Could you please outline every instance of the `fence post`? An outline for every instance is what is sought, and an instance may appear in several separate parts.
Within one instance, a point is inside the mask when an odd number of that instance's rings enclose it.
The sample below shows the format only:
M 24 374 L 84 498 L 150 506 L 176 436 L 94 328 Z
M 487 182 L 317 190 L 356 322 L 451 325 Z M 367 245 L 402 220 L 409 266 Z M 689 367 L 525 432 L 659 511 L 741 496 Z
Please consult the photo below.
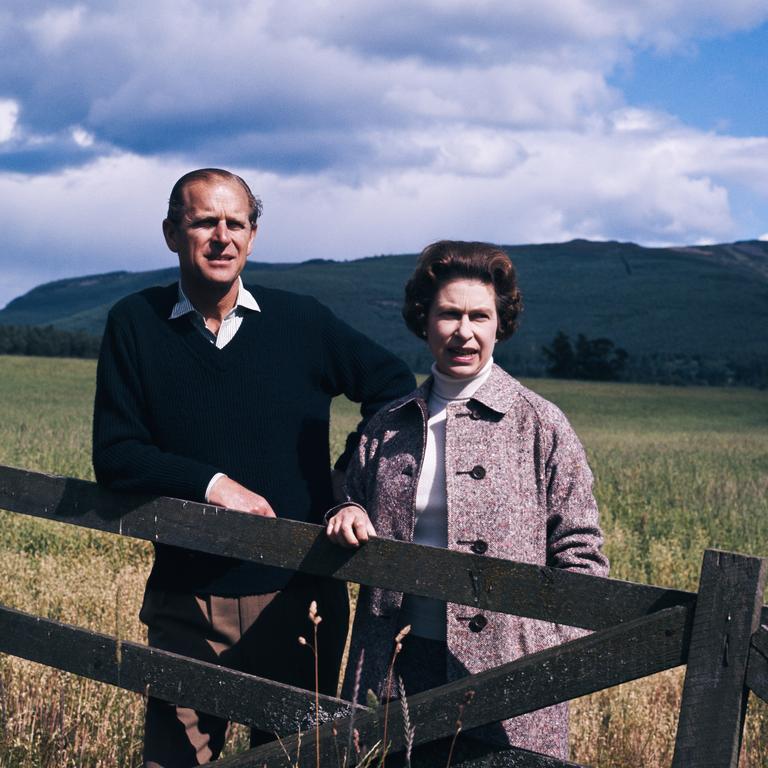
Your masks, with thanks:
M 737 768 L 749 689 L 745 685 L 746 668 L 752 634 L 759 625 L 766 574 L 766 560 L 759 558 L 707 549 L 703 558 L 698 595 L 695 610 L 672 768 Z

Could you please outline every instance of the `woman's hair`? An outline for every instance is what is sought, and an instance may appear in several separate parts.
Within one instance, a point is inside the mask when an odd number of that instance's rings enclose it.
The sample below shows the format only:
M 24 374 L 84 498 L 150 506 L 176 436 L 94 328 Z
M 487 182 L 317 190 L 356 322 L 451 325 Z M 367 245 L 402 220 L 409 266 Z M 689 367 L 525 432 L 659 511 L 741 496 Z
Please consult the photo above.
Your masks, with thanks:
M 405 287 L 405 296 L 402 314 L 409 329 L 420 338 L 426 338 L 426 324 L 431 304 L 439 288 L 446 283 L 456 279 L 477 280 L 494 288 L 498 318 L 497 340 L 507 339 L 515 332 L 519 315 L 522 310 L 522 296 L 518 288 L 515 268 L 506 252 L 499 247 L 488 243 L 442 240 L 427 246 L 420 255 L 414 272 Z

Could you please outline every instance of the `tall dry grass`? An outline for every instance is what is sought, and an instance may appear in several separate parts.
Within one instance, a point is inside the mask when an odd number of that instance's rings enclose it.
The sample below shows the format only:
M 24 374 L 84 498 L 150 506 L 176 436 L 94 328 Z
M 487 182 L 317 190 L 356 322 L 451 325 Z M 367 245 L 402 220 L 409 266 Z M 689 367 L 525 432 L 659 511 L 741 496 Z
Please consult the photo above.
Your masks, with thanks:
M 768 556 L 768 393 L 746 390 L 688 389 L 535 381 L 531 386 L 563 407 L 584 441 L 594 472 L 614 577 L 695 589 L 703 549 L 710 546 Z M 0 511 L 0 603 L 134 641 L 145 640 L 137 614 L 152 555 L 147 544 Z M 142 697 L 0 654 L 0 768 L 95 768 L 139 766 L 143 708 Z M 0 357 L 0 464 L 90 479 L 90 433 L 94 364 L 87 361 Z M 675 670 L 575 701 L 572 709 L 572 756 L 576 761 L 604 768 L 653 768 L 670 765 L 682 673 Z M 745 768 L 768 765 L 768 706 L 752 697 L 741 764 Z M 342 399 L 335 404 L 331 438 L 337 451 L 357 417 L 353 406 Z M 245 729 L 236 727 L 230 752 L 247 745 Z

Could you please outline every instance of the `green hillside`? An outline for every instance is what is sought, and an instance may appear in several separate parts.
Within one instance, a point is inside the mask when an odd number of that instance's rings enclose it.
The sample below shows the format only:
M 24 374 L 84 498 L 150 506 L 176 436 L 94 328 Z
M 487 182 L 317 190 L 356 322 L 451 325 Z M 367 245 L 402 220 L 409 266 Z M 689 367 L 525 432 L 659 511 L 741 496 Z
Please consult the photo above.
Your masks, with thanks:
M 652 366 L 652 361 L 677 359 L 705 361 L 701 365 L 735 364 L 760 367 L 768 357 L 768 243 L 757 241 L 702 247 L 670 248 L 645 248 L 630 243 L 575 241 L 569 243 L 506 247 L 518 269 L 526 306 L 518 335 L 498 350 L 497 358 L 513 370 L 530 374 L 543 373 L 545 363 L 540 350 L 560 329 L 571 336 L 606 337 L 627 350 L 635 369 Z M 423 369 L 428 361 L 422 342 L 407 333 L 400 318 L 401 290 L 414 265 L 415 254 L 373 257 L 345 262 L 318 260 L 288 265 L 249 263 L 244 280 L 315 295 L 343 318 L 403 356 L 415 368 Z M 176 278 L 175 268 L 141 273 L 119 272 L 69 279 L 43 285 L 12 301 L 0 314 L 0 324 L 50 324 L 63 329 L 101 333 L 108 308 L 120 297 L 149 285 L 169 283 Z

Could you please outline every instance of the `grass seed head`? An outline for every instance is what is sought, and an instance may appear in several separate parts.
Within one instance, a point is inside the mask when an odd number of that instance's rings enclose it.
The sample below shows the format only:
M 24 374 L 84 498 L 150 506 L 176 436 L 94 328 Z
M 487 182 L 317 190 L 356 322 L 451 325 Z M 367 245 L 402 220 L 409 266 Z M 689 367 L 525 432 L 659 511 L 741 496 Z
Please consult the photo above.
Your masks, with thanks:
M 322 621 L 322 617 L 318 613 L 317 607 L 317 603 L 314 599 L 310 604 L 309 608 L 308 617 L 311 622 L 316 626 Z

